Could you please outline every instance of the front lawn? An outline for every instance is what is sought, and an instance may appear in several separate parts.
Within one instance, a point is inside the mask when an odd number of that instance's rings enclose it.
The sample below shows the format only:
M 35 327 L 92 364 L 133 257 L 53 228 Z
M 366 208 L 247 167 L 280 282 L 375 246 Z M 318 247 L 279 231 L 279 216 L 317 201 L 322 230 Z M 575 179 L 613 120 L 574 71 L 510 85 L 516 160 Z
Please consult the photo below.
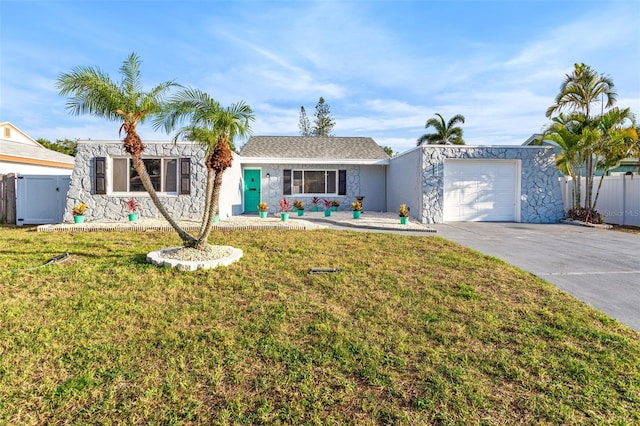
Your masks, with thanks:
M 636 424 L 640 423 L 640 335 L 529 274 L 439 238 L 338 231 L 252 231 L 213 233 L 213 242 L 243 248 L 246 257 L 227 268 L 189 273 L 146 265 L 146 252 L 179 244 L 178 237 L 169 232 L 45 233 L 4 227 L 0 233 L 0 424 L 546 424 Z M 67 262 L 30 270 L 64 251 L 72 254 Z M 339 268 L 337 273 L 309 274 L 309 268 Z

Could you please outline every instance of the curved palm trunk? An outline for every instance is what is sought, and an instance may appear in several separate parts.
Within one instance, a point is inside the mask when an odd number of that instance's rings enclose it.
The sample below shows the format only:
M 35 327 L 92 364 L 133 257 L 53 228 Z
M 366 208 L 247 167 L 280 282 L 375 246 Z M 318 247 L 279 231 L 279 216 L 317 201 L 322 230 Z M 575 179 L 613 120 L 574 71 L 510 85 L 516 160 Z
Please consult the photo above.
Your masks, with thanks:
M 204 249 L 207 245 L 213 222 L 213 218 L 219 209 L 219 200 L 223 174 L 226 169 L 231 166 L 233 158 L 229 146 L 227 138 L 221 135 L 207 164 L 207 169 L 215 173 L 211 195 L 210 204 L 208 204 L 207 219 L 203 229 L 195 244 L 195 248 L 200 249 Z
M 204 226 L 194 246 L 197 249 L 204 249 L 208 244 L 208 239 L 212 229 L 214 216 L 218 212 L 219 204 L 219 197 L 222 181 L 223 170 L 215 173 L 212 187 L 211 194 L 207 194 L 208 198 L 210 195 L 210 203 L 207 204 L 208 208 L 206 222 L 204 222 Z
M 145 189 L 149 195 L 153 203 L 160 213 L 169 223 L 178 234 L 185 246 L 193 246 L 197 240 L 181 228 L 178 224 L 171 216 L 164 206 L 162 205 L 148 174 L 146 167 L 140 155 L 138 154 L 131 154 L 134 167 L 138 174 Z
M 212 154 L 210 154 L 206 160 L 207 169 L 207 173 L 205 193 L 205 198 L 204 213 L 202 218 L 201 227 L 198 235 L 198 239 L 200 239 L 206 224 L 208 222 L 211 211 L 212 211 L 211 202 L 213 187 L 214 171 L 210 166 L 211 162 L 210 162 Z

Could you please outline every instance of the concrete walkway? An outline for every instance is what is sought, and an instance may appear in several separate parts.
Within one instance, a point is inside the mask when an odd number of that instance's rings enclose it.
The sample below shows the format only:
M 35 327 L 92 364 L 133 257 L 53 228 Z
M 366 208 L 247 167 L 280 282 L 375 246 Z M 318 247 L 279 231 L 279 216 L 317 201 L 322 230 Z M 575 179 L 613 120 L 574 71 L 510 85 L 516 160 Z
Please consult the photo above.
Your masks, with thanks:
M 437 235 L 465 246 L 502 259 L 551 283 L 634 329 L 640 332 L 640 235 L 564 224 L 541 224 L 465 222 L 431 225 L 438 231 Z

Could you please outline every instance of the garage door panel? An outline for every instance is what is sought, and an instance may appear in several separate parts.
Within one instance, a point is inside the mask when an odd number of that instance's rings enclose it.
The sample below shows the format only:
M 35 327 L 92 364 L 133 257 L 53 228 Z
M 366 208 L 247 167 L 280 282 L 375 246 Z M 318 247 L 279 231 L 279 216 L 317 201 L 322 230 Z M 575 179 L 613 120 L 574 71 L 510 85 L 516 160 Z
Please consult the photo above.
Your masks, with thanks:
M 494 160 L 446 160 L 444 171 L 444 221 L 512 221 L 516 220 L 517 165 L 516 161 Z

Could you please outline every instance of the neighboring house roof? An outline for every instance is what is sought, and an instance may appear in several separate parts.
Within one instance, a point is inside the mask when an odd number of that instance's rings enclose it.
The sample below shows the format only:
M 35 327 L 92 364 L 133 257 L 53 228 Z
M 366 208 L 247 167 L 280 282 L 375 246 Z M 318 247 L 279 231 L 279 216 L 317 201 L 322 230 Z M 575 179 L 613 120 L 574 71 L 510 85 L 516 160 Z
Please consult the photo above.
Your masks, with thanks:
M 4 139 L 0 139 L 0 161 L 54 167 L 72 169 L 75 161 L 74 157 L 55 151 L 43 147 L 39 145 L 28 145 L 24 143 L 12 141 Z
M 9 122 L 0 122 L 0 162 L 25 164 L 58 168 L 72 169 L 75 161 L 74 157 L 55 151 L 46 148 L 33 139 Z
M 0 138 L 11 141 L 30 145 L 43 147 L 40 144 L 10 122 L 0 122 Z
M 242 158 L 242 162 L 265 163 L 287 162 L 296 163 L 320 163 L 325 164 L 329 163 L 352 164 L 388 164 L 389 157 L 382 148 L 370 137 L 314 137 L 292 136 L 252 136 L 243 147 L 239 153 Z

